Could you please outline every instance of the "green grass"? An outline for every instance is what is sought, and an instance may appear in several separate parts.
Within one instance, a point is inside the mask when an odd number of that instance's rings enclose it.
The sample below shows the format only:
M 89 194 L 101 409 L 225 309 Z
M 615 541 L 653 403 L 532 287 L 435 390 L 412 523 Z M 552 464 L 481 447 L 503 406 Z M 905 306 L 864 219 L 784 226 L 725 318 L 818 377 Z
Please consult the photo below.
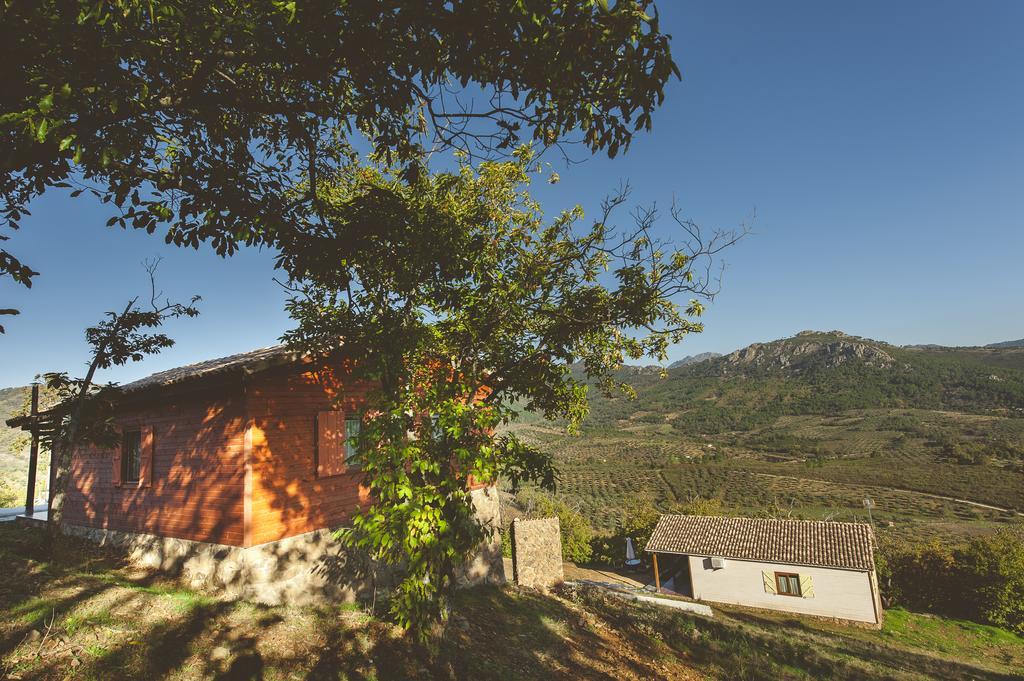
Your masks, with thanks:
M 10 609 L 9 613 L 13 618 L 22 623 L 28 624 L 38 622 L 50 617 L 54 613 L 60 602 L 54 598 L 40 597 L 32 597 Z
M 966 621 L 913 613 L 899 608 L 887 610 L 882 633 L 883 637 L 909 647 L 937 652 L 957 657 L 974 656 L 981 654 L 1024 659 L 1024 638 L 1000 628 Z
M 115 623 L 114 617 L 109 610 L 104 609 L 96 611 L 74 614 L 67 617 L 62 621 L 61 625 L 69 636 L 73 636 L 78 632 L 91 627 L 104 626 L 109 626 Z

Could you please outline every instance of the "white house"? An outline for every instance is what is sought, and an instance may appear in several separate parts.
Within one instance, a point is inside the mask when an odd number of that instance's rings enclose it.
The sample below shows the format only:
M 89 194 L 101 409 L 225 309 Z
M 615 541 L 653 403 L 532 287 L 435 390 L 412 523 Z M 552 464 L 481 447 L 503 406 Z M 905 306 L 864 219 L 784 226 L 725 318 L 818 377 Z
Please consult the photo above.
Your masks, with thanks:
M 645 548 L 653 559 L 656 587 L 660 592 L 674 593 L 705 601 L 734 604 L 880 625 L 882 613 L 873 558 L 875 543 L 871 526 L 863 523 L 673 515 L 663 515 Z

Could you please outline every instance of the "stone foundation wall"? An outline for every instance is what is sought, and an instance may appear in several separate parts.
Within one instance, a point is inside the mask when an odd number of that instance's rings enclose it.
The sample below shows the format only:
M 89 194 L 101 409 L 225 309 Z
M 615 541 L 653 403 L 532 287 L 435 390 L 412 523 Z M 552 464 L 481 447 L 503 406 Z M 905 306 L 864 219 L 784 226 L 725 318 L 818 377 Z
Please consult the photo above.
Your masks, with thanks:
M 346 602 L 372 597 L 374 587 L 387 589 L 395 580 L 391 570 L 373 563 L 367 557 L 345 549 L 333 537 L 334 530 L 324 529 L 245 548 L 137 533 L 69 525 L 63 531 L 104 546 L 110 546 L 125 552 L 132 563 L 179 577 L 191 588 L 213 592 L 230 599 L 242 599 L 270 605 L 305 605 L 328 600 Z M 490 529 L 489 538 L 458 575 L 459 584 L 465 586 L 486 582 L 505 583 L 499 532 L 500 512 L 497 488 L 490 487 L 472 491 L 472 499 L 481 518 Z
M 332 530 L 319 530 L 278 541 L 245 548 L 118 531 L 65 525 L 65 532 L 126 552 L 129 562 L 179 578 L 190 588 L 216 593 L 224 598 L 248 600 L 269 605 L 305 605 L 329 600 L 347 602 L 371 596 L 375 583 L 379 588 L 390 585 L 392 576 L 369 560 L 343 549 L 332 537 Z
M 516 583 L 523 586 L 545 589 L 564 581 L 559 518 L 549 518 L 530 520 L 516 519 L 512 524 L 513 564 Z
M 455 577 L 460 586 L 466 586 L 483 583 L 504 584 L 506 579 L 502 554 L 500 530 L 501 524 L 499 493 L 497 487 L 486 487 L 471 491 L 471 498 L 476 509 L 477 516 L 484 524 L 488 537 Z

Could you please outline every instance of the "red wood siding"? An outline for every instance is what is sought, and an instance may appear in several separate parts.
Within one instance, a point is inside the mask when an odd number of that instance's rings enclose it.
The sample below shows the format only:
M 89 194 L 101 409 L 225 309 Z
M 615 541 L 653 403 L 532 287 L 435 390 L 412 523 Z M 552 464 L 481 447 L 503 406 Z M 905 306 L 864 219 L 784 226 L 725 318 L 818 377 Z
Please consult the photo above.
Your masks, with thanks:
M 338 409 L 350 413 L 361 412 L 365 407 L 366 387 L 348 384 L 338 375 L 293 368 L 273 369 L 251 377 L 247 392 L 248 411 L 252 427 L 252 445 L 251 544 L 260 544 L 318 529 L 345 524 L 360 506 L 368 503 L 368 492 L 360 486 L 362 474 L 357 470 L 348 470 L 328 477 L 317 474 L 315 455 L 319 413 Z
M 115 462 L 119 449 L 81 448 L 74 454 L 65 514 L 66 522 L 77 525 L 147 533 L 193 540 L 235 545 L 243 544 L 244 438 L 245 410 L 240 383 L 236 388 L 210 387 L 185 395 L 154 398 L 149 404 L 126 408 L 117 423 L 123 430 L 143 430 L 142 484 L 114 486 Z
M 142 472 L 140 484 L 114 486 L 115 465 L 120 449 L 104 451 L 88 448 L 75 453 L 65 519 L 72 524 L 242 546 L 261 544 L 319 529 L 347 524 L 356 510 L 369 503 L 368 490 L 361 486 L 362 474 L 358 469 L 340 469 L 332 464 L 317 472 L 318 414 L 333 412 L 333 430 L 344 432 L 344 416 L 364 412 L 368 386 L 353 383 L 344 372 L 315 372 L 302 365 L 267 370 L 252 376 L 197 382 L 187 394 L 169 390 L 154 394 L 147 405 L 127 407 L 118 421 L 122 429 L 143 431 Z M 344 456 L 343 443 L 336 443 L 339 453 Z

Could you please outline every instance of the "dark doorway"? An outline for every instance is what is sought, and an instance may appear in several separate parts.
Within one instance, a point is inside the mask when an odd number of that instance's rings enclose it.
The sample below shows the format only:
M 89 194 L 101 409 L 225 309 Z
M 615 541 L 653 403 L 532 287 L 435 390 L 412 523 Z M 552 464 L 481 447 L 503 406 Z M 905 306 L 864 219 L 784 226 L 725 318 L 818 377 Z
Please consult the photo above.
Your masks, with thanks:
M 671 554 L 658 554 L 659 572 L 662 593 L 692 597 L 692 586 L 688 556 Z

